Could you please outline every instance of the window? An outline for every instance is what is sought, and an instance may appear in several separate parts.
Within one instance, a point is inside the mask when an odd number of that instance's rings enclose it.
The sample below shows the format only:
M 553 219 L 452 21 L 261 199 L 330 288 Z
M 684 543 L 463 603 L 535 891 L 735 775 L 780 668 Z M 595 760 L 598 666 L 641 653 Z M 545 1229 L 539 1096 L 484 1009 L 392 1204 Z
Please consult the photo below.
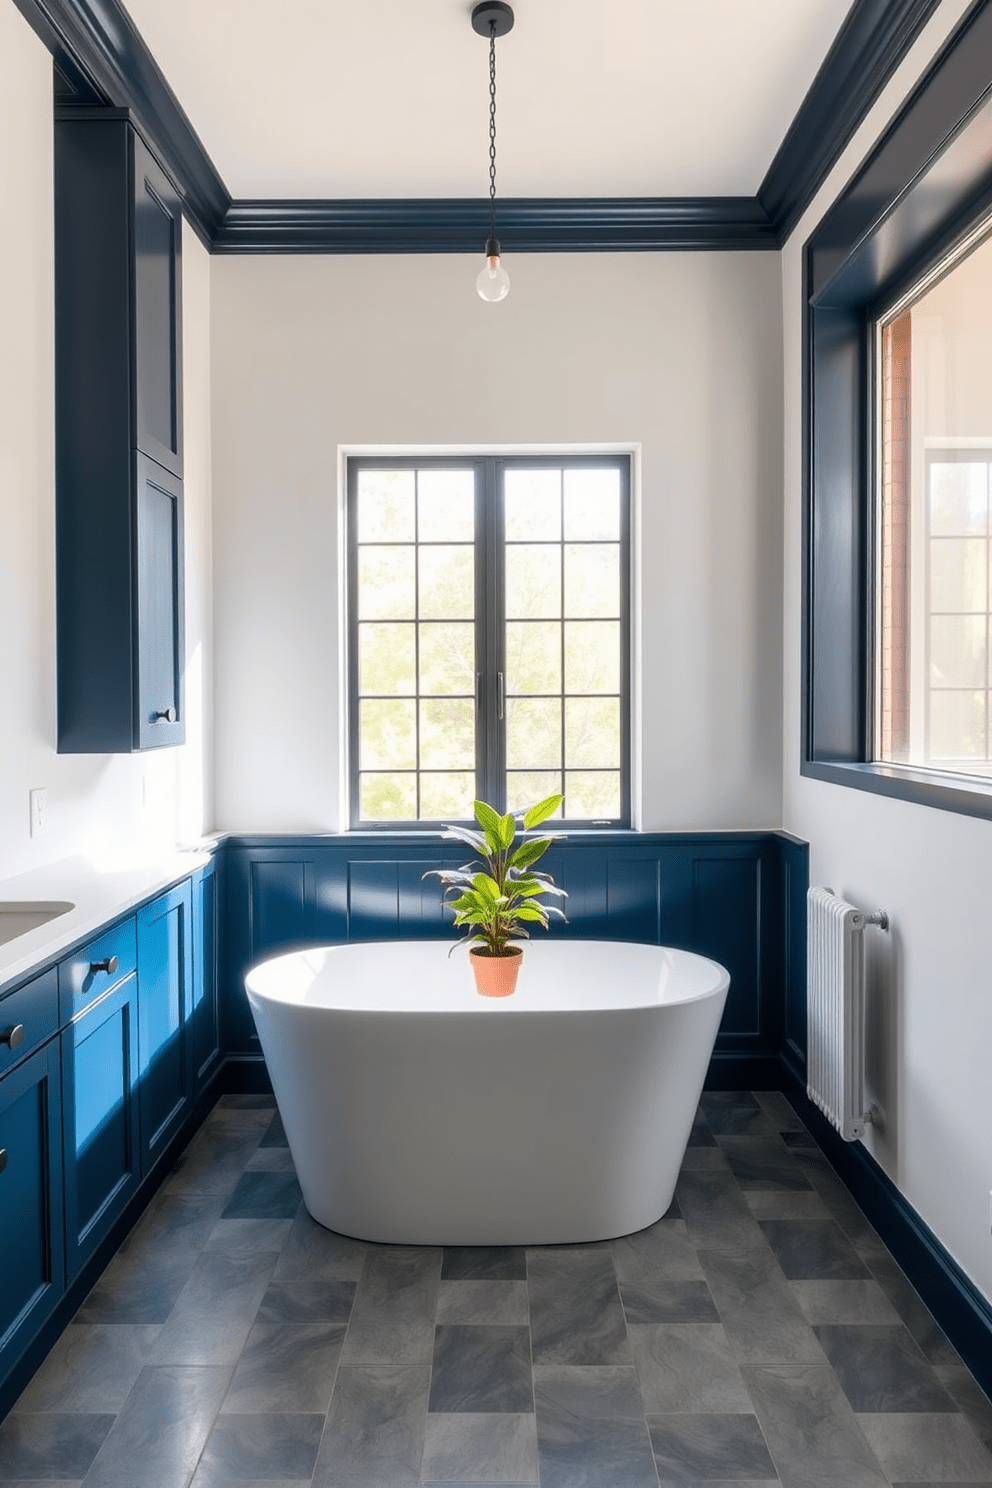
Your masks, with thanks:
M 992 588 L 992 509 L 992 234 L 946 263 L 878 322 L 877 357 L 880 406 L 879 429 L 876 654 L 876 757 L 882 761 L 992 777 L 992 719 L 990 715 Z
M 876 465 L 876 425 L 887 416 L 872 373 L 890 357 L 890 393 L 896 389 L 899 361 L 906 369 L 907 341 L 903 311 L 973 244 L 992 213 L 992 104 L 987 60 L 992 53 L 992 4 L 970 8 L 863 166 L 818 225 L 804 249 L 804 424 L 802 773 L 814 778 L 992 818 L 992 772 L 986 771 L 976 719 L 987 703 L 989 672 L 980 684 L 981 655 L 967 649 L 989 618 L 978 597 L 979 578 L 947 575 L 963 540 L 977 539 L 964 565 L 974 563 L 982 533 L 957 529 L 952 487 L 965 478 L 958 466 L 981 464 L 988 428 L 936 422 L 927 442 L 917 412 L 915 379 L 902 432 L 890 425 L 888 449 Z M 953 608 L 947 593 L 964 582 L 969 608 Z M 954 634 L 971 638 L 955 659 L 948 650 Z M 898 497 L 898 482 L 909 482 L 912 498 Z
M 558 792 L 565 794 L 560 818 L 574 826 L 626 827 L 630 821 L 629 716 L 629 458 L 616 456 L 519 458 L 349 459 L 348 464 L 350 783 L 352 826 L 380 826 L 472 819 L 475 797 L 512 811 Z

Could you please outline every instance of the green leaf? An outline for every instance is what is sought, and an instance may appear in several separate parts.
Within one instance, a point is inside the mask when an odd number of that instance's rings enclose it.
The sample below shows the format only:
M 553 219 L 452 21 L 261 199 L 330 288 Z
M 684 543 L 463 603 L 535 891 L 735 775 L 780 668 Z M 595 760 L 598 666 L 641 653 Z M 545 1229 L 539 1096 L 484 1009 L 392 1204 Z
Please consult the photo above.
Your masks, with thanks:
M 559 793 L 551 796 L 536 804 L 526 811 L 523 818 L 525 829 L 530 830 L 544 820 L 554 812 L 563 800 L 563 795 Z
M 491 903 L 497 903 L 502 897 L 499 885 L 492 877 L 484 873 L 478 873 L 473 877 L 472 884 L 478 894 Z
M 546 925 L 547 921 L 546 915 L 534 906 L 529 905 L 522 906 L 514 911 L 515 918 L 522 920 L 536 921 Z
M 529 866 L 538 860 L 552 844 L 552 838 L 542 838 L 524 842 L 510 860 L 510 867 L 523 868 Z
M 516 833 L 516 822 L 511 812 L 499 819 L 498 837 L 501 849 L 505 851 L 511 847 Z
M 500 834 L 501 824 L 501 819 L 497 812 L 485 802 L 477 800 L 473 803 L 476 818 L 483 828 L 486 842 L 491 851 L 498 852 L 501 846 Z

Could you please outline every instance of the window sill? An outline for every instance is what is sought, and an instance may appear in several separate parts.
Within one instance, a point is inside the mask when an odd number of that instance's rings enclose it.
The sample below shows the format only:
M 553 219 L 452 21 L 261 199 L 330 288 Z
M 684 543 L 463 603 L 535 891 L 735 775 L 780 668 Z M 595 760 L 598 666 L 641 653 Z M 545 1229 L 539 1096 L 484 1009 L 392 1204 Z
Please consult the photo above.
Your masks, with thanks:
M 800 773 L 808 778 L 905 800 L 915 804 L 992 820 L 992 781 L 962 777 L 914 767 L 872 762 L 807 760 L 802 764 Z

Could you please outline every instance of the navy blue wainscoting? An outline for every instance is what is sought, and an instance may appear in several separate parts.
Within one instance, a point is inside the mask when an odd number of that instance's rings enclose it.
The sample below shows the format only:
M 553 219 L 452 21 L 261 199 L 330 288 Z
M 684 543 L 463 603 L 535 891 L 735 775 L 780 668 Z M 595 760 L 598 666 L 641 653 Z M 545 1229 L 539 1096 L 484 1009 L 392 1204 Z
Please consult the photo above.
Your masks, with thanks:
M 555 925 L 552 935 L 667 944 L 712 956 L 731 971 L 731 989 L 708 1080 L 712 1088 L 780 1088 L 782 1078 L 781 1050 L 789 1048 L 796 1069 L 805 1062 L 805 899 L 808 870 L 807 845 L 778 832 L 689 834 L 573 833 L 549 852 L 546 865 L 567 893 L 568 925 Z M 307 837 L 233 837 L 225 844 L 225 949 L 222 998 L 223 1042 L 230 1058 L 240 1062 L 246 1086 L 264 1079 L 259 1046 L 244 989 L 245 971 L 260 960 L 296 946 L 400 938 L 455 937 L 437 878 L 423 878 L 427 869 L 464 862 L 467 851 L 433 833 Z

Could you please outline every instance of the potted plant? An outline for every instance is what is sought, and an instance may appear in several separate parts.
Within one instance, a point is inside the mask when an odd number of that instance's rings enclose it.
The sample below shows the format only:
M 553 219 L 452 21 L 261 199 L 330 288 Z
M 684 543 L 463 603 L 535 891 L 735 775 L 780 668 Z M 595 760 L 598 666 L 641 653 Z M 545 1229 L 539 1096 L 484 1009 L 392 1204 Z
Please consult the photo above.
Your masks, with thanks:
M 534 922 L 547 929 L 550 916 L 566 919 L 561 909 L 541 902 L 541 896 L 568 897 L 548 874 L 535 871 L 534 866 L 554 841 L 554 837 L 526 838 L 517 845 L 517 828 L 526 833 L 550 816 L 564 798 L 556 793 L 519 814 L 508 813 L 502 816 L 486 802 L 474 801 L 474 813 L 481 832 L 459 826 L 446 826 L 443 836 L 466 842 L 479 856 L 459 869 L 431 869 L 425 876 L 437 876 L 445 887 L 456 926 L 465 927 L 478 992 L 490 996 L 508 996 L 514 991 L 523 948 L 511 943 L 511 938 L 530 938 L 526 925 Z

